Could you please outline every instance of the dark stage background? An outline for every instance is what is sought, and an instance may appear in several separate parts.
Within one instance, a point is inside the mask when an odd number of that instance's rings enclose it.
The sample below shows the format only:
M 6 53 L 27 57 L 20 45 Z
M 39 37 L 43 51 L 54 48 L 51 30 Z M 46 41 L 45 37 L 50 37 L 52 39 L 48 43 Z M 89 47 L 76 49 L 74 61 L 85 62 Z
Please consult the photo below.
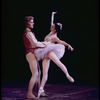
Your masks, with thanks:
M 51 12 L 55 11 L 59 12 L 55 15 L 55 22 L 61 22 L 63 25 L 63 29 L 61 33 L 57 35 L 60 39 L 65 41 L 73 46 L 75 50 L 73 52 L 69 51 L 68 50 L 66 46 L 66 51 L 64 56 L 61 60 L 67 67 L 71 76 L 75 79 L 75 83 L 73 84 L 81 84 L 98 85 L 98 72 L 99 67 L 98 60 L 98 53 L 99 51 L 98 44 L 98 1 L 96 0 L 44 0 L 2 0 L 1 3 L 1 78 L 2 84 L 7 83 L 13 83 L 22 82 L 27 83 L 29 80 L 31 76 L 31 72 L 30 72 L 28 64 L 25 58 L 25 50 L 23 42 L 23 38 L 22 38 L 24 30 L 24 17 L 29 15 L 34 16 L 35 20 L 34 31 L 38 40 L 43 42 L 44 37 L 50 32 L 50 28 Z M 49 77 L 47 83 L 60 83 L 71 84 L 66 78 L 63 72 L 51 61 L 51 63 L 49 71 Z M 41 66 L 41 62 L 40 60 L 40 64 Z

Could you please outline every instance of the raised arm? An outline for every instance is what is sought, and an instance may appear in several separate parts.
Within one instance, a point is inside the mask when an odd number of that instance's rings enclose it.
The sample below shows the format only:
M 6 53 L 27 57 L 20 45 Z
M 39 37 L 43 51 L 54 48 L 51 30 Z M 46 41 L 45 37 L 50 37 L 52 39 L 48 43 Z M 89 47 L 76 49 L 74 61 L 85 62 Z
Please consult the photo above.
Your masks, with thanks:
M 52 12 L 51 19 L 51 27 L 54 23 L 54 14 L 58 13 L 56 12 Z

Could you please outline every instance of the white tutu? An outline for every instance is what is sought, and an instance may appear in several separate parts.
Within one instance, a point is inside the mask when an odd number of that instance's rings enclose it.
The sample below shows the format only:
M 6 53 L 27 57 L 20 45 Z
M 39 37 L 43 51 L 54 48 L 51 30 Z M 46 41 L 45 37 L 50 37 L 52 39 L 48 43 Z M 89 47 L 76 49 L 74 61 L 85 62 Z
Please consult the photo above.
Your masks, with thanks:
M 48 57 L 47 54 L 49 51 L 53 50 L 59 59 L 61 59 L 63 57 L 65 50 L 65 46 L 61 44 L 57 44 L 52 43 L 48 44 L 45 48 L 39 48 L 35 50 L 34 54 L 35 54 L 38 61 L 44 58 L 44 57 Z

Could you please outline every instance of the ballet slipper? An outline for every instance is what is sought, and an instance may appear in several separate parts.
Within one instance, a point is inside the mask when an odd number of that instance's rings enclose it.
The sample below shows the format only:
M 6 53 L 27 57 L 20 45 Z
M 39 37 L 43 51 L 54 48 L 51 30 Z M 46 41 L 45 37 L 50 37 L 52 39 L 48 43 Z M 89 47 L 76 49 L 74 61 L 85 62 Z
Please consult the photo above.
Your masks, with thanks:
M 46 94 L 44 92 L 43 87 L 40 87 L 39 91 L 38 92 L 38 99 L 41 95 L 43 97 L 44 96 L 45 98 Z
M 74 81 L 74 80 L 69 74 L 67 77 L 69 81 L 73 83 Z
M 27 99 L 32 99 L 37 100 L 39 98 L 37 97 L 32 94 L 27 94 L 27 98 L 26 96 Z

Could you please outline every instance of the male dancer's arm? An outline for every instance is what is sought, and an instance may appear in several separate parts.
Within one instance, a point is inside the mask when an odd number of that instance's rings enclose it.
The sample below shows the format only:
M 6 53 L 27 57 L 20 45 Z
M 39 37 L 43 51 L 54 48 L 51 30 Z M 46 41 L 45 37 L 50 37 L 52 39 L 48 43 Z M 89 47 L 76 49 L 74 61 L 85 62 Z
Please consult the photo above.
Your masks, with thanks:
M 33 34 L 32 32 L 28 32 L 26 35 L 26 36 L 29 40 L 34 48 L 34 46 L 37 47 L 45 47 L 46 46 L 45 42 L 41 42 L 37 41 L 37 40 Z

